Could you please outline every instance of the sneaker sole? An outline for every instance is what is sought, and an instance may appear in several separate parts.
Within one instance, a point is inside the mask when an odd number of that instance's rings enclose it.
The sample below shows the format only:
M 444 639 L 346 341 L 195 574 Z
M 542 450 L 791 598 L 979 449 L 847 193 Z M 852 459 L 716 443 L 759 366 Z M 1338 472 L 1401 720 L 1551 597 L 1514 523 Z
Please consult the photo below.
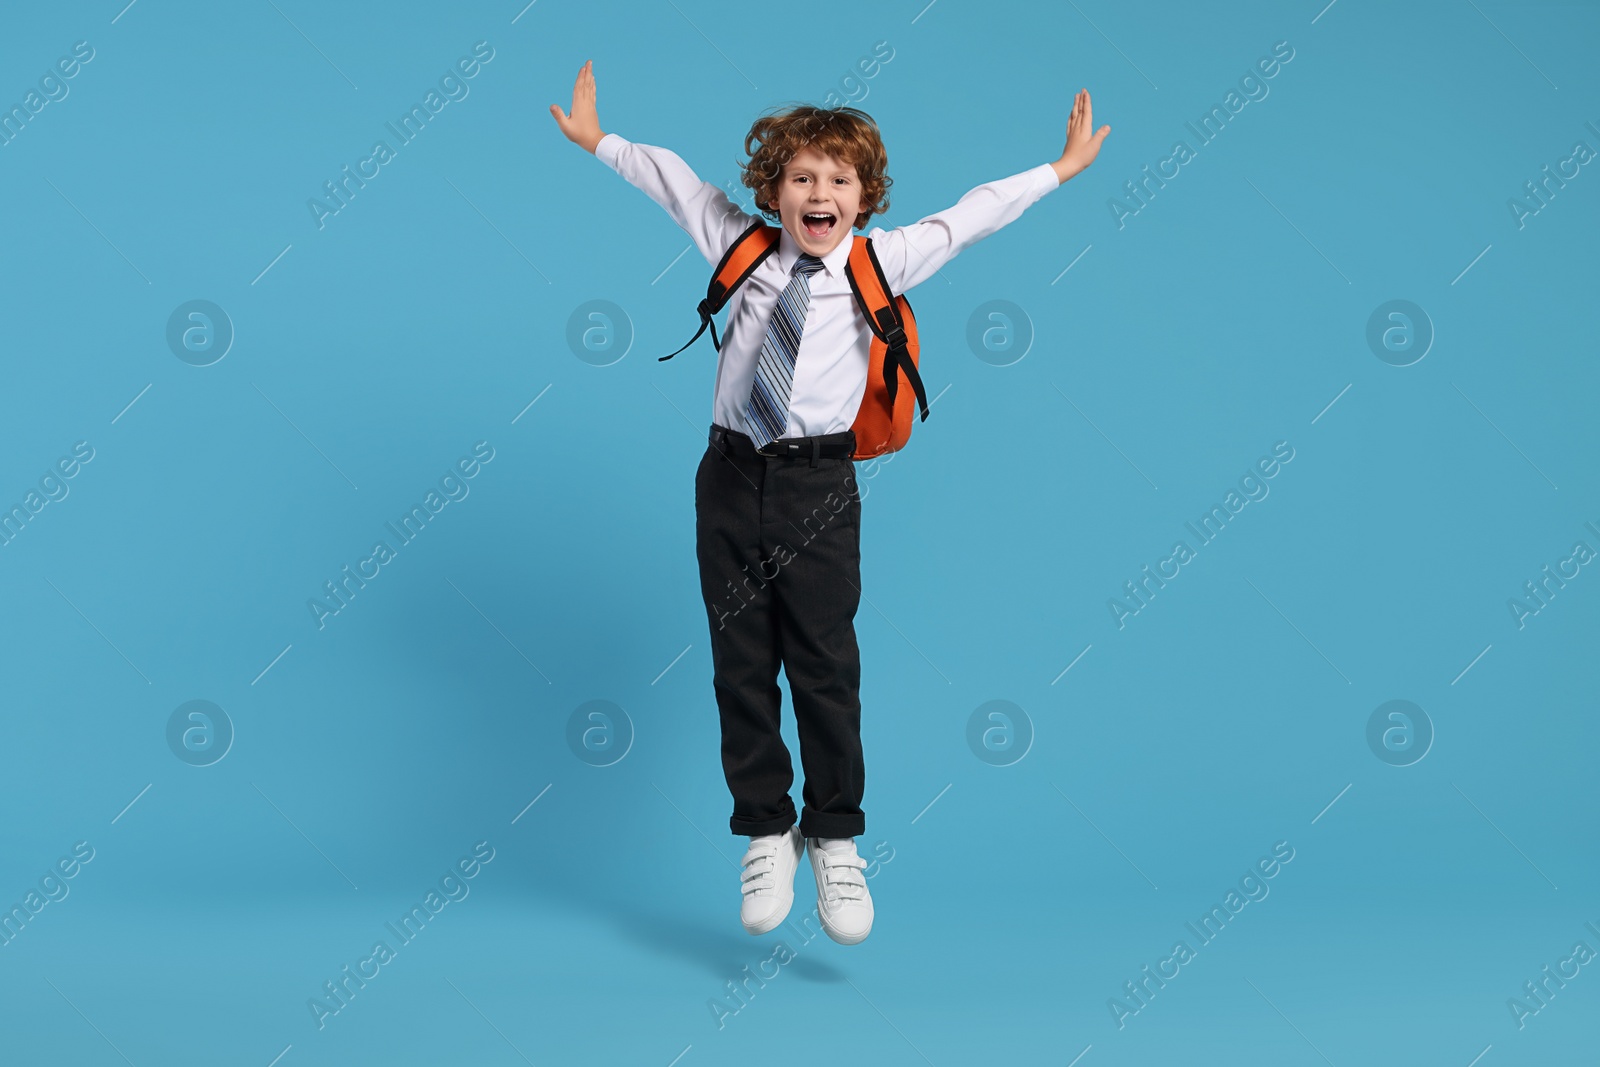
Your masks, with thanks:
M 741 922 L 746 932 L 753 936 L 760 936 L 775 929 L 784 922 L 792 908 L 794 894 L 790 891 L 788 898 L 771 918 L 757 925 L 753 926 Z
M 824 930 L 832 940 L 842 945 L 853 945 L 858 944 L 865 940 L 871 931 L 870 926 L 866 932 L 852 938 L 840 934 L 824 919 L 822 923 Z

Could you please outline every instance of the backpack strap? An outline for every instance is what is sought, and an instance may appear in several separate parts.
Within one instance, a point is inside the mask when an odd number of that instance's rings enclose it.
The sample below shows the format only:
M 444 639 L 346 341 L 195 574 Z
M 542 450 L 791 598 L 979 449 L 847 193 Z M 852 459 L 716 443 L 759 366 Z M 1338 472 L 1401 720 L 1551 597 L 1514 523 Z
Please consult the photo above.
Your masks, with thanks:
M 896 397 L 899 373 L 903 372 L 914 390 L 919 405 L 921 421 L 926 421 L 929 411 L 924 386 L 917 368 L 907 349 L 907 339 L 895 300 L 891 296 L 886 279 L 869 237 L 862 236 L 857 238 L 848 260 L 846 273 L 853 293 L 871 331 L 885 346 L 882 374 L 891 411 Z
M 700 319 L 700 328 L 687 344 L 668 356 L 658 357 L 658 362 L 669 359 L 690 346 L 710 327 L 714 346 L 720 353 L 720 346 L 712 316 L 721 310 L 730 296 L 778 246 L 780 230 L 758 219 L 729 246 L 717 266 L 709 283 L 707 297 L 696 306 Z

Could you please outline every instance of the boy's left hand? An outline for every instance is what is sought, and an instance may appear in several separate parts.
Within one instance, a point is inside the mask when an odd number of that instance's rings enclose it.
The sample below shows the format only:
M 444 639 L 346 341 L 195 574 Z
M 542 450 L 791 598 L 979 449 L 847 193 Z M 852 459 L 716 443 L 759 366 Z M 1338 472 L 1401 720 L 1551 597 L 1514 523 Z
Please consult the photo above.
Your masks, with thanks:
M 1061 159 L 1051 164 L 1060 181 L 1064 182 L 1086 168 L 1095 160 L 1104 139 L 1112 127 L 1108 125 L 1093 133 L 1091 100 L 1087 89 L 1081 89 L 1075 98 L 1074 107 L 1069 115 L 1066 144 Z

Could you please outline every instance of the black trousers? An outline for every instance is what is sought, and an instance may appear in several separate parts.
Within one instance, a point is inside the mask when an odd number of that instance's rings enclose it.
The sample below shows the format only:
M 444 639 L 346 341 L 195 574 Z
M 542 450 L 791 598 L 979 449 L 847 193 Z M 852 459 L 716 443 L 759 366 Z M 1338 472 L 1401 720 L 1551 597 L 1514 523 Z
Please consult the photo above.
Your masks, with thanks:
M 707 608 L 721 736 L 721 761 L 733 800 L 732 833 L 755 836 L 781 833 L 797 822 L 806 837 L 854 837 L 864 834 L 864 764 L 860 738 L 859 653 L 853 622 L 859 602 L 860 499 L 853 460 L 846 457 L 762 456 L 747 435 L 712 423 L 708 447 L 695 477 L 696 547 L 703 597 Z M 790 754 L 780 734 L 780 662 L 789 683 L 804 775 L 803 806 L 798 818 L 789 792 L 794 777 Z M 855 444 L 848 431 L 828 438 Z

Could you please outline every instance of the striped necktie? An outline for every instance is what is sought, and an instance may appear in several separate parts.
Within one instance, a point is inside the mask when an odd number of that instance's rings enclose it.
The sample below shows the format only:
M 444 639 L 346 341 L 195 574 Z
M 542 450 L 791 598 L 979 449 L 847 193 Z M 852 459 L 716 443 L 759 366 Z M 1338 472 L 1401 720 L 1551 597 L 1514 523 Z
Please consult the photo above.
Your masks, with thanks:
M 749 435 L 758 449 L 781 436 L 787 424 L 789 399 L 797 353 L 807 313 L 810 276 L 823 267 L 821 259 L 801 252 L 792 271 L 793 276 L 781 294 L 768 324 L 745 414 Z

